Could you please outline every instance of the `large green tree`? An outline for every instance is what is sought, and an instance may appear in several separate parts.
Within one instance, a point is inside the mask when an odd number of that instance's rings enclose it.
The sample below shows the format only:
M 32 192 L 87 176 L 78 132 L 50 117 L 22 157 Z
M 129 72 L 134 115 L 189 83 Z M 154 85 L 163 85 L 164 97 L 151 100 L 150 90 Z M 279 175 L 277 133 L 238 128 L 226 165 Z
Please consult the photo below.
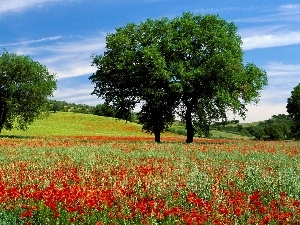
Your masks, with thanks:
M 286 105 L 287 111 L 293 120 L 292 129 L 293 137 L 300 138 L 300 82 L 293 90 L 291 93 L 291 95 L 287 100 L 287 107 Z
M 42 113 L 47 111 L 47 107 L 48 97 L 51 96 L 56 86 L 55 76 L 49 73 L 46 67 L 38 62 L 34 61 L 29 57 L 15 54 L 4 51 L 0 58 L 0 133 L 3 128 L 10 129 L 16 127 L 19 129 L 25 129 L 33 122 L 35 118 L 39 117 Z
M 260 91 L 267 83 L 267 77 L 265 72 L 251 63 L 244 65 L 243 60 L 242 40 L 237 32 L 237 28 L 233 23 L 228 22 L 216 15 L 194 15 L 190 13 L 184 13 L 182 17 L 177 17 L 171 21 L 171 34 L 170 42 L 172 43 L 169 55 L 170 55 L 168 64 L 172 74 L 179 80 L 183 90 L 181 98 L 181 114 L 186 123 L 187 135 L 187 142 L 193 142 L 193 137 L 195 132 L 202 133 L 208 133 L 210 122 L 221 120 L 227 120 L 227 111 L 233 111 L 234 113 L 244 117 L 247 110 L 246 105 L 251 102 L 259 101 Z
M 259 92 L 267 83 L 266 73 L 251 63 L 244 65 L 243 60 L 242 40 L 237 33 L 237 28 L 233 23 L 229 23 L 215 15 L 194 15 L 190 13 L 184 13 L 181 17 L 177 17 L 171 20 L 164 18 L 156 20 L 149 20 L 138 25 L 133 24 L 117 29 L 116 33 L 107 35 L 107 49 L 102 56 L 93 56 L 93 62 L 98 68 L 97 72 L 89 78 L 97 85 L 93 93 L 107 100 L 121 106 L 122 112 L 131 109 L 139 102 L 144 102 L 146 106 L 142 107 L 143 124 L 155 133 L 154 127 L 158 127 L 162 131 L 171 121 L 175 109 L 186 123 L 187 135 L 187 142 L 193 142 L 194 133 L 208 133 L 210 123 L 215 120 L 226 119 L 227 112 L 230 110 L 244 117 L 247 103 L 259 101 Z M 145 113 L 153 113 L 153 116 L 145 116 Z M 158 126 L 148 126 L 154 123 Z
M 160 20 L 148 20 L 144 23 L 137 25 L 133 24 L 129 24 L 124 27 L 118 28 L 115 33 L 106 35 L 106 50 L 103 55 L 93 55 L 93 65 L 97 66 L 97 71 L 89 79 L 96 85 L 92 94 L 94 94 L 105 99 L 106 103 L 113 105 L 116 110 L 116 117 L 122 118 L 126 119 L 138 103 L 141 107 L 141 111 L 139 115 L 140 122 L 146 132 L 154 133 L 156 142 L 160 142 L 160 133 L 164 131 L 173 120 L 173 116 L 178 98 L 178 92 L 177 81 L 173 79 L 165 60 L 165 49 L 169 42 L 161 36 L 168 31 L 167 22 L 167 19 Z

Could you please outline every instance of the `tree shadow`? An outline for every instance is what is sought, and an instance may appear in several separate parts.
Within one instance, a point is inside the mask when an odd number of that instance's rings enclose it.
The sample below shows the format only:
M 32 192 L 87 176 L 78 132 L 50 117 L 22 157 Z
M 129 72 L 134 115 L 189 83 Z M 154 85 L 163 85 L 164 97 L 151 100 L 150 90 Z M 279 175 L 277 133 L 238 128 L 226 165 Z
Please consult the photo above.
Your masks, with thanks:
M 35 138 L 33 136 L 29 136 L 17 135 L 1 135 L 0 133 L 0 139 L 4 138 L 15 139 L 30 139 Z

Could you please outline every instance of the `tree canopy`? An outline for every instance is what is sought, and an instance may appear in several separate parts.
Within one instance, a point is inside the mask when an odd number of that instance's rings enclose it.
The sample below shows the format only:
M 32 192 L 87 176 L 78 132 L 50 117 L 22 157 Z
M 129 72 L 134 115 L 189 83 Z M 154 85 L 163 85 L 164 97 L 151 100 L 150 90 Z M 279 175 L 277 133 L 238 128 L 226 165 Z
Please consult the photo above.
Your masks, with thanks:
M 103 55 L 93 56 L 93 65 L 97 65 L 97 71 L 89 78 L 96 85 L 92 94 L 103 97 L 108 104 L 112 104 L 116 110 L 116 117 L 126 119 L 138 103 L 142 105 L 139 118 L 144 130 L 155 134 L 155 141 L 160 142 L 160 134 L 173 120 L 174 111 L 176 106 L 175 102 L 178 100 L 176 86 L 172 83 L 176 83 L 167 67 L 164 52 L 162 48 L 167 44 L 167 40 L 161 38 L 161 34 L 168 31 L 166 19 L 161 20 L 148 20 L 140 25 L 130 24 L 124 27 L 118 28 L 115 33 L 107 35 L 106 40 L 106 50 Z
M 286 105 L 287 110 L 293 121 L 292 127 L 292 131 L 294 135 L 296 138 L 300 138 L 300 82 L 293 90 L 291 93 L 291 95 L 287 100 L 287 107 Z
M 95 85 L 93 93 L 113 104 L 122 115 L 133 109 L 138 103 L 142 104 L 141 111 L 142 118 L 141 122 L 146 130 L 158 135 L 171 124 L 176 111 L 186 123 L 187 135 L 187 142 L 193 142 L 194 133 L 208 132 L 210 123 L 222 119 L 226 119 L 226 113 L 230 110 L 245 117 L 246 105 L 251 102 L 258 102 L 260 91 L 267 83 L 266 73 L 251 63 L 244 65 L 243 60 L 242 40 L 237 33 L 237 28 L 233 23 L 229 23 L 216 15 L 194 15 L 190 13 L 184 13 L 181 17 L 177 17 L 171 20 L 165 18 L 153 20 L 149 19 L 145 22 L 138 25 L 132 23 L 117 29 L 115 33 L 106 36 L 106 50 L 103 55 L 93 57 L 93 65 L 97 65 L 97 71 L 90 78 Z
M 107 104 L 103 103 L 105 104 L 100 104 L 96 105 L 93 111 L 93 114 L 100 116 L 110 117 L 114 117 L 115 115 L 115 109 L 111 106 Z
M 261 70 L 251 63 L 244 65 L 243 60 L 242 40 L 237 33 L 237 27 L 232 23 L 227 22 L 218 16 L 214 15 L 194 15 L 190 13 L 185 13 L 182 17 L 178 17 L 171 21 L 174 36 L 171 39 L 173 53 L 169 63 L 173 73 L 177 80 L 179 80 L 183 90 L 181 97 L 181 114 L 186 123 L 187 135 L 187 142 L 192 142 L 195 132 L 200 133 L 207 133 L 209 129 L 209 125 L 214 121 L 227 119 L 226 115 L 229 110 L 244 117 L 246 110 L 246 104 L 258 101 L 260 91 L 267 83 L 267 77 L 265 72 Z
M 26 129 L 34 120 L 44 112 L 48 112 L 47 107 L 48 97 L 50 97 L 56 87 L 55 75 L 49 73 L 46 67 L 38 62 L 34 61 L 28 56 L 24 56 L 11 53 L 4 51 L 0 58 L 0 133 L 2 128 L 11 129 L 15 127 L 19 129 Z
M 250 135 L 254 136 L 256 139 L 261 140 L 288 140 L 292 138 L 292 134 L 291 129 L 293 123 L 291 117 L 287 115 L 283 114 L 278 114 L 280 115 L 273 115 L 270 119 L 263 121 L 259 122 L 257 125 L 253 126 L 247 127 L 247 131 L 248 130 Z

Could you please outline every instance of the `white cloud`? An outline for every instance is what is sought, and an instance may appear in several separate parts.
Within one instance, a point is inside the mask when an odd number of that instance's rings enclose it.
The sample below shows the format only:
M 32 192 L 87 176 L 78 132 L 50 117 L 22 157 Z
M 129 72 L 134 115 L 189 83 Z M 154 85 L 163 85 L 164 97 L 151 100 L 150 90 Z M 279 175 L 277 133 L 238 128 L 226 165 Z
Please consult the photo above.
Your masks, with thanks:
M 75 86 L 74 88 L 66 87 L 68 86 L 63 87 L 59 87 L 59 89 L 55 90 L 53 94 L 53 99 L 57 100 L 64 101 L 71 103 L 84 104 L 91 105 L 95 105 L 103 103 L 103 100 L 99 99 L 96 95 L 90 95 L 93 90 L 93 85 L 83 85 L 81 86 Z
M 11 46 L 24 45 L 37 43 L 51 41 L 57 40 L 61 38 L 63 36 L 55 36 L 53 37 L 47 37 L 39 39 L 33 40 L 31 40 L 19 42 L 10 43 L 0 44 L 0 47 L 6 47 Z
M 56 3 L 60 2 L 64 3 L 68 2 L 72 2 L 74 0 L 1 0 L 0 3 L 0 14 L 2 14 L 12 12 L 18 12 L 29 9 L 30 8 L 36 7 L 40 7 L 48 3 Z
M 90 105 L 96 105 L 104 102 L 96 96 L 90 94 L 92 93 L 94 86 L 89 83 L 88 76 L 92 75 L 96 70 L 96 67 L 91 67 L 91 56 L 94 54 L 102 54 L 106 44 L 105 39 L 106 33 L 99 33 L 99 35 L 87 37 L 65 37 L 61 36 L 47 37 L 10 43 L 2 43 L 0 46 L 6 47 L 9 52 L 13 52 L 22 55 L 29 55 L 34 60 L 38 61 L 43 64 L 53 73 L 57 74 L 58 84 L 58 89 L 53 92 L 53 99 L 70 102 L 71 103 L 82 103 Z
M 211 13 L 218 13 L 222 11 L 239 11 L 244 10 L 242 11 L 247 11 L 250 9 L 247 9 L 239 7 L 224 7 L 222 8 L 202 8 L 195 10 L 197 12 L 202 14 Z
M 247 107 L 248 111 L 246 114 L 246 118 L 245 121 L 243 120 L 239 117 L 238 116 L 234 118 L 241 120 L 240 121 L 240 123 L 247 123 L 261 121 L 269 119 L 274 115 L 283 114 L 287 114 L 286 109 L 286 104 L 268 104 L 265 102 L 260 104 L 256 105 L 258 106 L 252 105 Z
M 300 5 L 298 4 L 284 4 L 286 5 L 281 5 L 276 7 L 268 6 L 264 8 L 253 8 L 257 13 L 255 16 L 236 19 L 235 22 L 240 23 L 280 23 L 285 22 L 289 23 L 300 22 Z
M 274 62 L 269 62 L 265 67 L 269 80 L 269 84 L 266 88 L 262 93 L 262 101 L 266 101 L 266 104 L 271 103 L 277 103 L 282 102 L 286 103 L 287 98 L 290 97 L 292 89 L 300 82 L 300 65 L 296 64 L 286 64 L 279 62 Z
M 58 36 L 57 40 L 48 44 L 43 43 L 43 45 L 37 46 L 30 46 L 37 41 L 32 40 L 21 42 L 17 45 L 11 47 L 15 47 L 14 50 L 17 54 L 27 55 L 45 65 L 51 72 L 56 74 L 58 79 L 79 76 L 86 74 L 91 74 L 96 71 L 96 68 L 91 66 L 91 56 L 94 54 L 102 54 L 104 50 L 105 46 L 105 41 L 104 34 L 100 34 L 99 37 L 80 37 L 66 38 Z M 48 38 L 42 38 L 41 40 L 45 40 Z
M 243 49 L 245 50 L 249 50 L 261 48 L 275 47 L 280 46 L 285 46 L 295 44 L 300 44 L 300 31 L 293 31 L 285 32 L 283 31 L 282 33 L 264 34 L 265 35 L 254 34 L 244 37 L 242 37 L 243 43 Z
M 69 77 L 80 76 L 84 74 L 91 74 L 95 72 L 96 68 L 91 66 L 91 56 L 94 54 L 100 54 L 104 51 L 105 44 L 104 40 L 100 38 L 89 38 L 91 39 L 81 40 L 76 42 L 68 43 L 61 43 L 56 46 L 52 46 L 47 50 L 53 54 L 49 57 L 40 60 L 49 66 L 48 67 L 56 73 L 59 79 Z
M 278 9 L 278 11 L 284 14 L 291 14 L 300 13 L 300 5 L 296 4 L 287 4 L 285 5 L 281 5 Z
M 269 62 L 266 67 L 266 69 L 269 77 L 270 76 L 285 76 L 283 77 L 290 76 L 297 76 L 298 74 L 299 78 L 298 78 L 300 81 L 300 65 L 290 64 L 284 64 L 280 62 L 276 62 L 276 61 L 274 62 Z
M 247 116 L 245 121 L 244 121 L 238 116 L 235 118 L 243 122 L 252 122 L 265 120 L 270 118 L 274 115 L 283 114 L 287 114 L 286 110 L 287 98 L 291 97 L 291 92 L 296 85 L 300 82 L 300 64 L 287 64 L 280 62 L 276 61 L 272 61 L 263 66 L 267 73 L 269 80 L 269 85 L 265 87 L 261 94 L 260 100 L 256 106 L 252 104 L 247 106 L 248 111 L 246 114 Z
M 58 90 L 55 90 L 54 92 L 54 96 L 58 98 L 64 98 L 72 96 L 82 96 L 82 95 L 87 93 L 91 94 L 92 90 L 93 90 L 91 85 L 85 85 L 83 86 L 77 86 L 73 88 L 67 87 L 63 87 Z

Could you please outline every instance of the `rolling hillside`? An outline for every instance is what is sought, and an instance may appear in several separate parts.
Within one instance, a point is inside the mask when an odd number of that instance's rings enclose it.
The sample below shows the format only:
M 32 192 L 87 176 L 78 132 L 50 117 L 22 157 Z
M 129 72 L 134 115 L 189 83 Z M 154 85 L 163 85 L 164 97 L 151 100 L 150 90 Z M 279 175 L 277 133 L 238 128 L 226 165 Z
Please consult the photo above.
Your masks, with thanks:
M 152 139 L 155 135 L 148 134 L 142 131 L 142 126 L 138 124 L 115 119 L 116 118 L 98 116 L 91 114 L 86 114 L 70 112 L 59 112 L 55 113 L 51 113 L 47 118 L 37 120 L 29 126 L 29 129 L 25 131 L 14 129 L 10 131 L 3 129 L 0 136 L 38 137 L 68 136 L 93 136 L 116 137 L 140 137 Z M 184 141 L 186 133 L 184 125 L 176 123 L 169 129 L 169 132 L 162 133 L 162 138 L 179 138 Z M 240 139 L 249 139 L 249 137 L 237 134 L 233 134 L 229 132 L 218 131 L 216 130 L 211 130 L 211 138 Z
M 37 120 L 32 124 L 29 127 L 28 131 L 23 131 L 14 129 L 10 131 L 3 129 L 1 133 L 2 136 L 46 136 L 136 136 L 151 137 L 152 135 L 142 132 L 142 126 L 138 124 L 134 123 L 127 122 L 123 120 L 118 120 L 114 118 L 98 116 L 90 114 L 86 114 L 67 112 L 59 112 L 55 113 L 52 113 L 47 117 L 43 119 Z M 168 132 L 161 136 L 179 136 Z

